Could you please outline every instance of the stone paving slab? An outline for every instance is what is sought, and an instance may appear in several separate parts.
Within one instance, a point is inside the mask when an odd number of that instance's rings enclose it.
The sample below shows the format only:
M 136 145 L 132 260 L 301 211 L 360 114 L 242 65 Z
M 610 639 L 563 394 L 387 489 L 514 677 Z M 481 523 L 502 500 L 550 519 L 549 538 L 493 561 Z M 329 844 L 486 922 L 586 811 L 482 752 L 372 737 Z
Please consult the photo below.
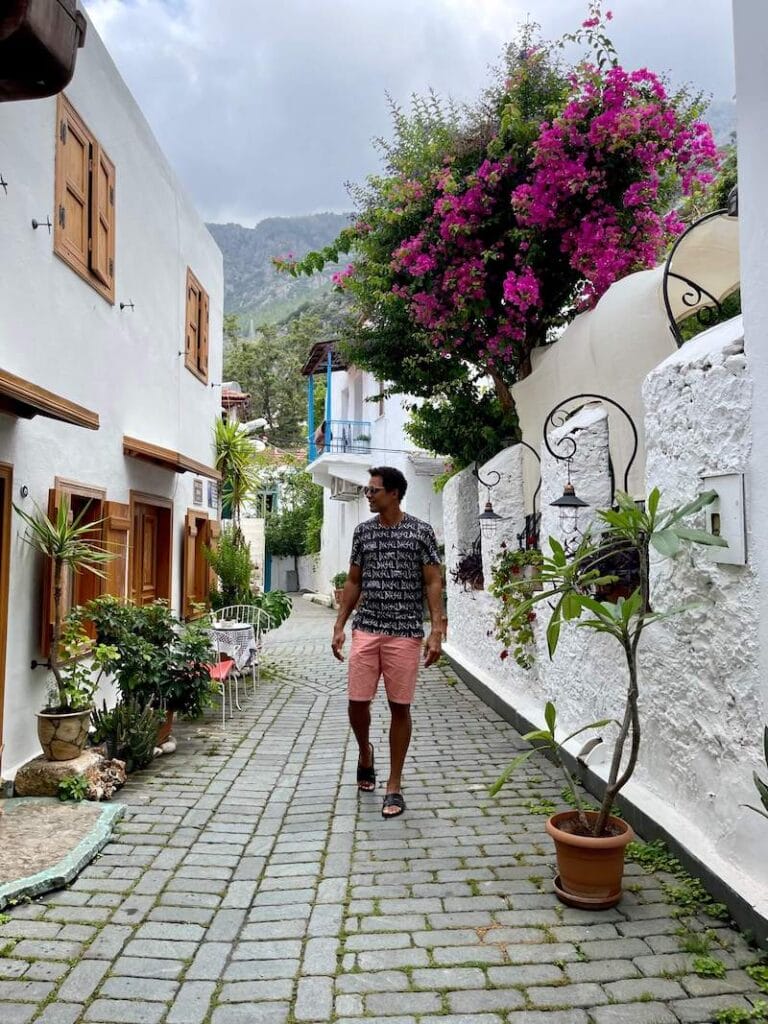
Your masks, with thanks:
M 13 907 L 0 924 L 0 1023 L 5 1024 L 496 1024 L 709 1024 L 722 1009 L 753 1007 L 762 994 L 744 968 L 759 957 L 739 933 L 695 913 L 684 918 L 690 934 L 705 937 L 724 972 L 722 978 L 697 975 L 694 955 L 681 949 L 679 908 L 667 901 L 660 877 L 628 864 L 631 887 L 618 909 L 589 914 L 562 907 L 551 890 L 555 859 L 539 809 L 545 799 L 562 807 L 561 780 L 546 759 L 536 758 L 493 800 L 486 788 L 522 743 L 521 738 L 441 665 L 424 672 L 414 714 L 414 738 L 405 781 L 407 814 L 387 822 L 380 815 L 382 791 L 358 796 L 354 783 L 356 753 L 346 722 L 344 669 L 329 652 L 330 612 L 299 600 L 296 615 L 270 638 L 264 678 L 223 733 L 216 716 L 178 728 L 179 750 L 132 777 L 123 792 L 127 815 L 99 858 L 65 890 Z M 387 767 L 385 702 L 378 700 L 373 736 L 381 782 Z

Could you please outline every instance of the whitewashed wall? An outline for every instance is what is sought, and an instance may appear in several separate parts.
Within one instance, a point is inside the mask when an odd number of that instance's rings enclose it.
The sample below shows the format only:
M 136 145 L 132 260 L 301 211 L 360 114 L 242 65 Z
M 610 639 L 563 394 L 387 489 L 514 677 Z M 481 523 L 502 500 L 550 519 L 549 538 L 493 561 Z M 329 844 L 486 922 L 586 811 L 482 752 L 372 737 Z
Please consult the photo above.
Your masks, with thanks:
M 751 566 L 717 565 L 704 548 L 682 555 L 675 561 L 651 558 L 652 605 L 661 610 L 693 601 L 701 604 L 693 613 L 648 628 L 641 647 L 641 699 L 643 739 L 638 770 L 624 794 L 675 836 L 740 893 L 765 910 L 765 821 L 739 805 L 755 800 L 751 772 L 759 767 L 763 712 L 758 650 L 768 639 L 759 619 L 757 578 Z M 649 374 L 643 388 L 648 488 L 658 485 L 668 506 L 691 498 L 702 490 L 701 474 L 743 471 L 751 454 L 750 408 L 753 388 L 741 344 L 741 319 L 707 332 L 668 358 Z M 467 593 L 449 581 L 449 654 L 531 721 L 542 723 L 543 701 L 555 700 L 563 729 L 570 730 L 594 719 L 616 716 L 623 707 L 626 684 L 624 660 L 613 639 L 564 625 L 557 654 L 550 663 L 545 648 L 546 603 L 540 605 L 536 622 L 536 664 L 529 672 L 500 657 L 501 645 L 493 636 L 496 601 L 484 592 Z M 609 504 L 608 431 L 604 409 L 586 409 L 565 426 L 579 444 L 571 472 L 577 493 L 595 508 Z M 446 536 L 461 548 L 476 525 L 467 519 L 467 477 L 453 477 L 445 489 Z M 549 503 L 562 492 L 566 469 L 543 451 L 542 538 L 560 533 L 556 510 Z M 591 767 L 605 773 L 608 742 L 590 757 Z M 750 540 L 759 544 L 763 517 L 751 514 Z
M 222 257 L 199 215 L 181 188 L 144 119 L 91 24 L 84 49 L 79 51 L 76 74 L 66 93 L 116 166 L 116 303 L 112 306 L 53 254 L 52 238 L 45 228 L 31 229 L 31 220 L 53 216 L 56 99 L 0 104 L 1 169 L 10 189 L 2 199 L 0 246 L 4 256 L 0 285 L 0 367 L 100 413 L 101 429 L 96 433 L 40 417 L 24 421 L 0 414 L 0 461 L 14 465 L 13 498 L 31 512 L 35 502 L 44 507 L 55 476 L 106 489 L 108 499 L 126 502 L 132 489 L 174 500 L 173 604 L 178 608 L 180 596 L 183 514 L 193 503 L 193 476 L 176 474 L 123 456 L 122 437 L 126 434 L 176 450 L 209 465 L 212 461 L 212 424 L 219 411 L 220 390 L 200 382 L 184 366 L 186 267 L 190 266 L 210 295 L 210 382 L 221 382 L 222 340 Z M 19 538 L 19 521 L 14 515 L 4 717 L 3 777 L 11 777 L 17 767 L 38 753 L 34 714 L 46 701 L 45 671 L 30 672 L 30 661 L 39 656 L 41 563 Z M 119 302 L 133 301 L 135 309 L 119 310 Z M 21 485 L 29 488 L 29 497 L 20 499 Z
M 330 584 L 321 579 L 320 554 L 300 556 L 296 561 L 293 557 L 272 557 L 272 566 L 271 589 L 288 591 L 288 573 L 296 570 L 298 562 L 299 588 L 302 590 L 326 592 L 330 592 Z

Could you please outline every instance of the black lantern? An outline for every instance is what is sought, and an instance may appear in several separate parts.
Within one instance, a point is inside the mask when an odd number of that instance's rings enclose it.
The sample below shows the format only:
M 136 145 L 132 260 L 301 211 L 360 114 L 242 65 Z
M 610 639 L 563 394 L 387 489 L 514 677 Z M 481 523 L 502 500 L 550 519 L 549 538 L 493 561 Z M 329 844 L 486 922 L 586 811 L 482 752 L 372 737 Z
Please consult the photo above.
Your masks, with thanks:
M 478 517 L 481 531 L 481 535 L 484 540 L 490 541 L 495 537 L 498 527 L 504 518 L 496 513 L 493 508 L 490 495 L 491 489 L 499 483 L 501 478 L 500 474 L 494 470 L 489 471 L 496 479 L 491 483 L 489 479 L 484 480 L 480 477 L 477 465 L 474 466 L 473 474 L 481 485 L 485 486 L 487 491 L 487 498 L 484 510 Z
M 565 536 L 579 534 L 579 509 L 589 507 L 588 503 L 577 496 L 574 487 L 569 478 L 565 485 L 563 495 L 549 504 L 553 507 L 557 507 L 559 512 L 559 520 L 562 532 Z

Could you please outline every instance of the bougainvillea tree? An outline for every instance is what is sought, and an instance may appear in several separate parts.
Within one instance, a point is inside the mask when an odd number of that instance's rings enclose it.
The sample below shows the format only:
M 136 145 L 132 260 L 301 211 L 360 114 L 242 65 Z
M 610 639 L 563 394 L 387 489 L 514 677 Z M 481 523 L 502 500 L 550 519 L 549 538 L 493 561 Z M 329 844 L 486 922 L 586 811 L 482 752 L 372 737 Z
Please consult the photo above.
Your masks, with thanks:
M 292 274 L 310 273 L 349 252 L 351 260 L 335 277 L 336 285 L 352 293 L 356 318 L 346 340 L 350 358 L 388 382 L 391 391 L 415 393 L 428 401 L 414 412 L 414 434 L 423 444 L 437 424 L 443 452 L 467 462 L 466 438 L 446 449 L 446 425 L 457 422 L 452 401 L 471 387 L 488 412 L 487 381 L 492 381 L 498 419 L 487 445 L 496 450 L 516 432 L 510 386 L 529 372 L 531 350 L 552 340 L 578 312 L 592 308 L 612 283 L 626 274 L 655 265 L 683 225 L 674 210 L 675 202 L 711 182 L 717 152 L 709 126 L 699 120 L 701 105 L 684 90 L 673 94 L 659 77 L 647 69 L 628 71 L 619 64 L 605 30 L 610 13 L 602 14 L 599 0 L 592 0 L 587 20 L 569 40 L 588 45 L 590 58 L 569 67 L 526 26 L 516 46 L 507 49 L 503 74 L 475 107 L 461 112 L 434 99 L 417 101 L 411 118 L 396 109 L 394 142 L 385 148 L 386 172 L 356 192 L 358 219 L 332 246 L 299 262 L 276 261 Z M 470 457 L 493 454 L 471 447 Z

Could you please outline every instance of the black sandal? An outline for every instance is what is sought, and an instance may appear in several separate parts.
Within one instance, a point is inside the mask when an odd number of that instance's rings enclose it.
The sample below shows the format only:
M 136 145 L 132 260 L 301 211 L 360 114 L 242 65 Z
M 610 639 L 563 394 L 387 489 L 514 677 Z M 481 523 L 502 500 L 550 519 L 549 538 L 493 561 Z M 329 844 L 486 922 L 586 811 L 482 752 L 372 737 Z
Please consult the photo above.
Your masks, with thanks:
M 403 814 L 406 808 L 406 803 L 401 793 L 395 792 L 386 794 L 383 802 L 382 811 L 382 817 L 386 818 L 396 818 Z M 399 809 L 394 813 L 385 813 L 385 809 L 395 807 Z
M 358 758 L 356 777 L 359 792 L 374 792 L 376 782 L 374 748 L 369 744 L 371 755 L 371 765 L 368 767 L 361 766 Z M 361 785 L 364 783 L 369 783 L 370 787 Z

